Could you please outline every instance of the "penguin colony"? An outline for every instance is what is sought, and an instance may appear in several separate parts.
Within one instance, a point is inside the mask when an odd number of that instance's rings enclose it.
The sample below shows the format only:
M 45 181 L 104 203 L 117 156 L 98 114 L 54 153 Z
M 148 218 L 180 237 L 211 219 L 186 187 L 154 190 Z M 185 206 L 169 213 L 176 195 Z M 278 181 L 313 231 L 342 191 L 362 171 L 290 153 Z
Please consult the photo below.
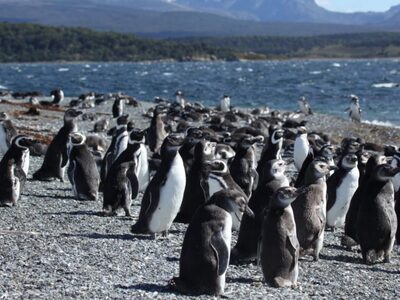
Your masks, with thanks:
M 92 93 L 71 101 L 64 114 L 64 123 L 47 148 L 42 165 L 32 176 L 33 180 L 45 181 L 57 179 L 63 181 L 66 169 L 74 199 L 85 201 L 98 201 L 102 198 L 103 216 L 115 216 L 122 210 L 126 216 L 131 217 L 131 203 L 142 193 L 140 212 L 130 229 L 131 233 L 167 237 L 173 221 L 188 224 L 179 261 L 179 274 L 167 283 L 173 291 L 194 295 L 223 295 L 230 264 L 258 263 L 268 285 L 275 287 L 296 287 L 299 274 L 299 257 L 310 255 L 317 262 L 324 243 L 324 231 L 345 228 L 341 243 L 347 250 L 359 245 L 364 263 L 372 264 L 383 261 L 389 264 L 395 240 L 400 243 L 398 230 L 400 183 L 400 150 L 392 146 L 385 148 L 385 153 L 379 153 L 372 144 L 357 138 L 344 138 L 340 145 L 335 144 L 323 133 L 306 131 L 306 121 L 295 121 L 313 113 L 304 96 L 299 100 L 300 112 L 286 113 L 257 109 L 249 113 L 230 107 L 230 97 L 225 95 L 216 109 L 187 101 L 179 90 L 173 103 L 156 97 L 156 105 L 142 115 L 151 120 L 148 129 L 139 129 L 124 111 L 126 105 L 139 106 L 133 98 L 121 94 L 100 96 Z M 0 150 L 3 154 L 0 164 L 0 205 L 5 207 L 16 206 L 29 174 L 29 157 L 40 142 L 26 135 L 19 135 L 5 112 L 0 114 Z M 82 109 L 95 106 L 113 100 L 112 118 L 104 118 L 93 124 L 94 132 L 106 132 L 110 136 L 108 144 L 98 136 L 79 133 L 79 117 L 83 117 Z M 349 115 L 351 121 L 361 122 L 361 113 L 358 98 L 352 94 Z M 58 107 L 64 99 L 64 92 L 55 89 L 51 94 L 53 101 L 31 104 Z M 297 178 L 288 178 L 287 167 L 293 163 L 298 172 Z M 237 243 L 232 244 L 232 231 L 238 231 Z M 116 125 L 108 130 L 109 123 Z

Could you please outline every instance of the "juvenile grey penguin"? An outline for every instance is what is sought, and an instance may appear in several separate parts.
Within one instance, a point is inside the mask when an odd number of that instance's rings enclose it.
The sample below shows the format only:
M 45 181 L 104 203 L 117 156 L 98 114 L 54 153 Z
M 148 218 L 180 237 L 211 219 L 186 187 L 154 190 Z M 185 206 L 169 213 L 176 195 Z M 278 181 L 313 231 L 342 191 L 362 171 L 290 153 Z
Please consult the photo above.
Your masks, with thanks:
M 21 185 L 20 178 L 15 175 L 15 169 L 16 167 L 14 159 L 6 160 L 6 163 L 0 167 L 0 206 L 5 206 L 10 207 L 16 205 L 21 193 Z M 24 176 L 23 172 L 21 176 Z
M 8 115 L 4 112 L 0 112 L 0 153 L 6 153 L 11 144 L 11 141 L 13 137 L 17 135 L 17 132 L 10 119 Z
M 351 200 L 359 184 L 359 179 L 358 158 L 355 154 L 347 154 L 338 162 L 338 168 L 327 180 L 327 189 L 328 193 L 327 206 L 327 226 L 333 228 L 339 228 L 344 227 L 346 215 L 350 205 Z
M 100 178 L 95 159 L 88 148 L 85 142 L 86 138 L 85 136 L 79 133 L 71 133 L 68 146 L 68 151 L 69 165 L 67 171 L 68 177 L 71 184 L 74 197 L 79 200 L 88 200 L 95 201 L 98 197 L 98 191 Z
M 186 231 L 180 257 L 180 266 L 179 277 L 175 277 L 169 282 L 169 286 L 174 290 L 187 294 L 196 295 L 205 294 L 218 296 L 224 294 L 226 272 L 229 264 L 230 254 L 232 223 L 232 219 L 231 215 L 238 212 L 253 215 L 252 211 L 248 208 L 246 200 L 242 193 L 230 190 L 225 190 L 217 193 L 212 196 L 209 202 L 202 205 L 196 212 Z
M 250 136 L 245 136 L 240 140 L 236 146 L 235 151 L 235 157 L 231 160 L 229 168 L 233 178 L 237 184 L 241 187 L 248 197 L 250 197 L 252 193 L 258 185 L 258 181 L 259 177 L 256 168 L 257 164 L 255 150 L 253 144 L 263 142 L 264 139 L 263 136 L 252 137 Z
M 207 166 L 206 161 L 213 159 L 216 144 L 215 143 L 203 140 L 197 143 L 194 150 L 194 160 L 187 175 L 187 180 L 182 204 L 179 212 L 174 222 L 189 223 L 198 208 L 209 200 L 209 188 L 208 183 L 209 169 Z
M 222 112 L 229 112 L 230 110 L 230 97 L 226 95 L 225 95 L 221 98 L 220 103 L 220 108 Z
M 376 167 L 368 180 L 368 184 L 363 191 L 362 198 L 359 208 L 357 224 L 357 233 L 364 262 L 370 264 L 375 263 L 383 256 L 385 262 L 390 262 L 391 253 L 394 245 L 397 226 L 397 219 L 395 211 L 394 194 L 393 184 L 391 180 L 394 176 L 400 172 L 400 168 L 394 168 L 388 164 L 383 164 Z
M 284 160 L 269 160 L 265 167 L 265 175 L 264 182 L 260 182 L 256 190 L 252 195 L 249 201 L 249 206 L 255 214 L 255 218 L 249 218 L 248 216 L 244 215 L 240 225 L 239 236 L 236 244 L 232 250 L 231 263 L 234 264 L 248 263 L 253 261 L 257 258 L 258 244 L 261 232 L 264 215 L 264 211 L 269 205 L 271 200 L 278 189 L 289 186 L 289 181 L 285 175 L 286 165 Z
M 160 107 L 156 107 L 154 111 L 154 114 L 150 124 L 150 126 L 147 130 L 147 143 L 151 151 L 155 153 L 159 153 L 161 147 L 164 140 L 167 135 L 167 133 L 165 129 L 165 125 L 161 117 L 161 111 Z
M 298 196 L 292 205 L 294 213 L 297 229 L 297 235 L 301 249 L 303 253 L 309 250 L 312 250 L 314 261 L 318 261 L 320 251 L 323 247 L 324 231 L 326 223 L 326 205 L 327 187 L 325 179 L 331 168 L 326 162 L 315 160 L 310 165 L 306 173 L 305 186 L 307 188 L 307 192 Z
M 77 117 L 83 113 L 74 109 L 68 109 L 64 115 L 64 124 L 53 139 L 46 152 L 44 160 L 42 165 L 40 169 L 36 171 L 33 175 L 33 180 L 52 180 L 53 178 L 57 178 L 64 182 L 64 174 L 65 168 L 68 162 L 67 146 L 69 139 L 70 133 L 77 132 Z
M 277 190 L 270 203 L 269 207 L 266 211 L 262 229 L 260 245 L 259 261 L 261 265 L 265 280 L 269 285 L 280 288 L 283 287 L 296 287 L 299 269 L 298 267 L 299 249 L 300 248 L 296 233 L 296 225 L 292 208 L 290 204 L 297 198 L 302 191 L 292 187 L 284 187 Z
M 134 172 L 135 166 L 135 161 L 125 161 L 125 162 L 114 164 L 110 169 L 106 181 L 104 182 L 103 193 L 103 212 L 105 216 L 110 216 L 116 214 L 119 209 L 123 209 L 126 216 L 131 216 L 131 212 L 130 208 L 131 204 L 133 198 L 136 198 L 137 194 L 138 186 L 138 182 L 135 176 L 130 176 L 130 172 Z M 136 190 L 136 195 L 131 193 Z
M 184 139 L 175 134 L 170 134 L 165 139 L 161 148 L 161 163 L 159 168 L 147 187 L 143 196 L 139 218 L 135 224 L 131 228 L 131 233 L 155 234 L 162 233 L 167 236 L 170 226 L 178 213 L 182 203 L 186 182 L 186 176 L 183 161 L 178 150 Z
M 355 95 L 351 95 L 350 98 L 351 98 L 351 102 L 350 106 L 347 110 L 349 111 L 349 117 L 352 122 L 361 122 L 361 110 L 359 102 L 359 98 Z

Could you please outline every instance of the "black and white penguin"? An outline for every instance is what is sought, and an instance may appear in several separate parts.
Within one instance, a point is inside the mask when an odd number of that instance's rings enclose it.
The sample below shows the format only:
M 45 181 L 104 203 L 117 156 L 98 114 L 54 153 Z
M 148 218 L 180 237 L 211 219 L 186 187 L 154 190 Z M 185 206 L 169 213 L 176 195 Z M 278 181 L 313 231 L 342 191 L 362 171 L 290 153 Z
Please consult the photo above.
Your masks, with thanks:
M 186 176 L 183 161 L 178 150 L 184 139 L 175 134 L 170 134 L 165 139 L 161 148 L 161 165 L 147 187 L 143 196 L 139 218 L 135 224 L 131 228 L 131 233 L 144 234 L 151 233 L 155 235 L 162 232 L 167 237 L 168 231 L 173 221 L 178 213 L 182 203 L 186 182 Z
M 113 119 L 121 116 L 122 115 L 123 115 L 124 108 L 125 98 L 117 97 L 114 101 L 112 108 Z
M 249 218 L 245 215 L 244 215 L 240 225 L 239 236 L 236 244 L 232 250 L 231 263 L 234 264 L 249 263 L 257 259 L 258 244 L 261 232 L 262 224 L 264 216 L 264 210 L 268 207 L 273 196 L 278 189 L 289 186 L 289 180 L 285 175 L 286 165 L 283 160 L 269 160 L 265 167 L 265 176 L 264 181 L 259 183 L 258 187 L 252 195 L 249 201 L 249 206 L 255 214 L 255 218 Z
M 17 135 L 17 132 L 12 122 L 9 118 L 8 114 L 4 112 L 0 112 L 0 153 L 6 153 L 11 144 L 11 141 L 13 137 Z
M 361 122 L 361 110 L 359 102 L 359 98 L 355 95 L 351 95 L 350 98 L 351 98 L 351 102 L 350 106 L 347 110 L 349 111 L 349 117 L 352 122 Z
M 364 193 L 363 191 L 368 185 L 368 181 L 373 172 L 377 166 L 386 163 L 386 157 L 379 154 L 375 154 L 370 157 L 366 165 L 364 174 L 361 179 L 360 183 L 351 200 L 349 208 L 345 218 L 344 235 L 342 238 L 341 244 L 351 250 L 352 247 L 358 245 L 357 228 L 357 221 L 359 208 L 361 201 L 363 201 L 362 197 Z
M 313 113 L 311 107 L 306 99 L 307 98 L 303 96 L 298 100 L 299 108 L 300 106 L 300 111 L 306 115 L 312 115 Z
M 358 158 L 355 154 L 347 154 L 338 162 L 338 168 L 327 180 L 327 191 L 328 195 L 327 202 L 327 226 L 333 228 L 339 228 L 344 227 L 346 215 L 350 205 L 351 200 L 359 184 L 359 179 Z
M 138 181 L 134 175 L 135 163 L 134 161 L 124 161 L 126 162 L 113 164 L 109 171 L 103 187 L 103 212 L 105 216 L 111 216 L 117 213 L 119 209 L 123 209 L 126 216 L 131 216 L 130 206 L 133 198 L 136 198 L 138 189 Z
M 30 152 L 29 148 L 36 144 L 37 141 L 27 136 L 23 135 L 18 135 L 13 137 L 10 147 L 3 157 L 3 158 L 0 164 L 0 168 L 4 164 L 3 169 L 8 164 L 7 161 L 13 159 L 16 166 L 16 172 L 17 176 L 21 170 L 24 174 L 24 177 L 27 177 L 29 169 L 30 161 Z
M 310 150 L 310 145 L 307 136 L 307 129 L 304 127 L 299 127 L 298 130 L 297 136 L 295 140 L 294 147 L 294 154 L 293 152 L 294 163 L 297 170 L 300 170 L 303 164 L 303 163 L 309 154 Z
M 258 180 L 259 176 L 256 170 L 257 163 L 255 150 L 253 145 L 256 143 L 260 143 L 264 140 L 263 136 L 251 137 L 253 136 L 244 136 L 238 143 L 235 148 L 235 156 L 230 162 L 229 170 L 232 176 L 235 181 L 242 189 L 249 198 L 252 193 L 258 185 Z
M 284 130 L 276 126 L 269 126 L 269 136 L 268 141 L 265 145 L 259 161 L 257 167 L 257 172 L 259 176 L 259 181 L 262 182 L 264 178 L 264 169 L 268 161 L 278 159 L 282 159 L 282 154 L 281 156 L 282 148 L 283 144 Z
M 223 112 L 229 112 L 230 110 L 230 97 L 227 95 L 225 95 L 221 98 L 220 103 L 220 110 Z
M 15 171 L 16 165 L 14 159 L 6 160 L 6 163 L 0 166 L 0 206 L 5 206 L 10 207 L 16 205 L 19 199 L 21 191 L 21 186 L 20 177 L 16 176 Z M 23 172 L 21 172 L 21 176 L 24 176 Z
M 198 208 L 209 200 L 209 188 L 208 183 L 209 169 L 205 162 L 213 159 L 216 143 L 203 140 L 197 143 L 194 150 L 194 159 L 187 175 L 187 180 L 182 204 L 179 212 L 174 222 L 189 223 Z
M 57 178 L 64 182 L 64 174 L 65 168 L 68 162 L 67 146 L 69 139 L 69 135 L 74 132 L 77 132 L 77 117 L 83 113 L 74 109 L 68 109 L 64 115 L 64 125 L 59 131 L 53 139 L 47 150 L 43 163 L 40 169 L 36 171 L 33 175 L 33 180 L 50 180 L 54 178 Z
M 327 194 L 326 175 L 330 173 L 331 167 L 326 162 L 314 160 L 308 168 L 305 181 L 305 187 L 307 187 L 307 191 L 296 198 L 292 205 L 296 223 L 297 236 L 299 241 L 300 247 L 303 253 L 312 249 L 314 261 L 319 260 L 319 253 L 323 246 L 324 235 L 324 231 L 326 223 L 326 200 Z
M 185 107 L 186 99 L 185 101 L 184 95 L 182 91 L 178 90 L 177 92 L 176 90 L 175 97 L 175 102 L 181 106 L 183 108 Z
M 363 261 L 368 264 L 375 263 L 383 256 L 385 262 L 390 262 L 391 253 L 394 245 L 397 226 L 397 219 L 395 211 L 394 194 L 393 184 L 391 180 L 394 176 L 400 172 L 400 168 L 394 168 L 388 164 L 377 165 L 369 179 L 366 187 L 363 191 L 362 198 L 359 208 L 357 224 L 357 233 L 362 253 Z
M 290 204 L 297 198 L 302 191 L 292 187 L 284 187 L 277 190 L 270 203 L 269 207 L 266 211 L 262 229 L 260 245 L 259 262 L 261 265 L 265 280 L 269 285 L 280 288 L 283 287 L 296 287 L 297 281 L 299 270 L 298 266 L 299 250 L 300 246 L 297 238 L 296 229 L 296 225 L 292 208 Z
M 58 89 L 51 91 L 50 95 L 52 98 L 52 104 L 60 104 L 64 99 L 64 94 L 63 90 L 59 89 Z
M 396 236 L 396 240 L 397 244 L 400 244 L 400 174 L 396 174 L 392 179 L 393 187 L 394 185 L 395 199 L 395 210 L 397 217 L 398 223 Z M 391 162 L 391 166 L 395 168 L 396 168 L 400 167 L 400 152 L 396 152 L 393 156 L 393 158 Z
M 79 133 L 71 133 L 68 145 L 68 153 L 69 165 L 67 171 L 68 177 L 71 184 L 74 197 L 79 200 L 89 200 L 93 201 L 97 200 L 98 196 L 99 182 L 100 180 L 96 162 L 93 156 L 85 143 L 86 137 Z
M 117 124 L 113 132 L 113 136 L 110 144 L 104 156 L 101 166 L 100 178 L 101 180 L 101 187 L 102 189 L 102 184 L 107 177 L 107 173 L 109 169 L 113 163 L 120 153 L 126 149 L 128 140 L 128 135 L 127 126 L 129 117 L 130 116 L 126 114 L 121 116 L 117 118 Z
M 153 153 L 159 153 L 162 144 L 167 134 L 165 127 L 165 125 L 161 117 L 161 111 L 159 107 L 156 107 L 155 111 L 154 109 L 154 114 L 151 121 L 150 126 L 147 130 L 147 138 L 146 140 L 148 145 L 150 149 Z
M 252 211 L 248 208 L 246 200 L 242 193 L 230 190 L 224 190 L 213 195 L 210 200 L 198 209 L 192 219 L 185 234 L 184 241 L 182 247 L 180 259 L 179 277 L 173 278 L 169 283 L 170 288 L 177 291 L 185 294 L 198 295 L 205 294 L 218 296 L 224 293 L 226 273 L 229 264 L 230 256 L 232 221 L 231 215 L 237 212 L 253 215 Z

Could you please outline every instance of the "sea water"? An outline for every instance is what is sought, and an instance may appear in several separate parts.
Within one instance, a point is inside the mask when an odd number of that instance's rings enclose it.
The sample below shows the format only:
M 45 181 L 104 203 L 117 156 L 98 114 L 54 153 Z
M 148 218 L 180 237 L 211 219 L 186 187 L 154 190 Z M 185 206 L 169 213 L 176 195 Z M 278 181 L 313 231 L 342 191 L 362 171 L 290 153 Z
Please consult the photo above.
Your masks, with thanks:
M 216 105 L 224 93 L 230 96 L 232 105 L 240 107 L 251 107 L 266 106 L 276 109 L 297 110 L 299 96 L 306 96 L 314 111 L 347 118 L 346 108 L 350 105 L 349 95 L 354 94 L 359 97 L 364 121 L 391 126 L 400 126 L 400 59 L 371 59 L 369 60 L 304 60 L 237 62 L 141 62 L 137 63 L 125 62 L 48 63 L 0 64 L 0 88 L 15 91 L 40 91 L 47 95 L 55 88 L 62 88 L 68 97 L 76 97 L 81 94 L 93 91 L 100 93 L 121 91 L 143 101 L 151 101 L 156 96 L 174 100 L 176 90 L 182 90 L 189 101 L 198 101 L 208 105 Z

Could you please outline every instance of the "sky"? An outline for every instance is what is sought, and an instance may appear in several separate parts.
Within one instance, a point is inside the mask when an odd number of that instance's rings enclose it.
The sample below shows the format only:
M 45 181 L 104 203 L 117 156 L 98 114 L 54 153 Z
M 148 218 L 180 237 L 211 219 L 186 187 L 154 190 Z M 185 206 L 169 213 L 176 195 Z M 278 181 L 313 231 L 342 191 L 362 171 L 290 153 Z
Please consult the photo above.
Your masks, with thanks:
M 386 11 L 392 6 L 400 4 L 400 0 L 315 0 L 319 5 L 327 9 L 334 11 L 348 12 L 363 11 Z

